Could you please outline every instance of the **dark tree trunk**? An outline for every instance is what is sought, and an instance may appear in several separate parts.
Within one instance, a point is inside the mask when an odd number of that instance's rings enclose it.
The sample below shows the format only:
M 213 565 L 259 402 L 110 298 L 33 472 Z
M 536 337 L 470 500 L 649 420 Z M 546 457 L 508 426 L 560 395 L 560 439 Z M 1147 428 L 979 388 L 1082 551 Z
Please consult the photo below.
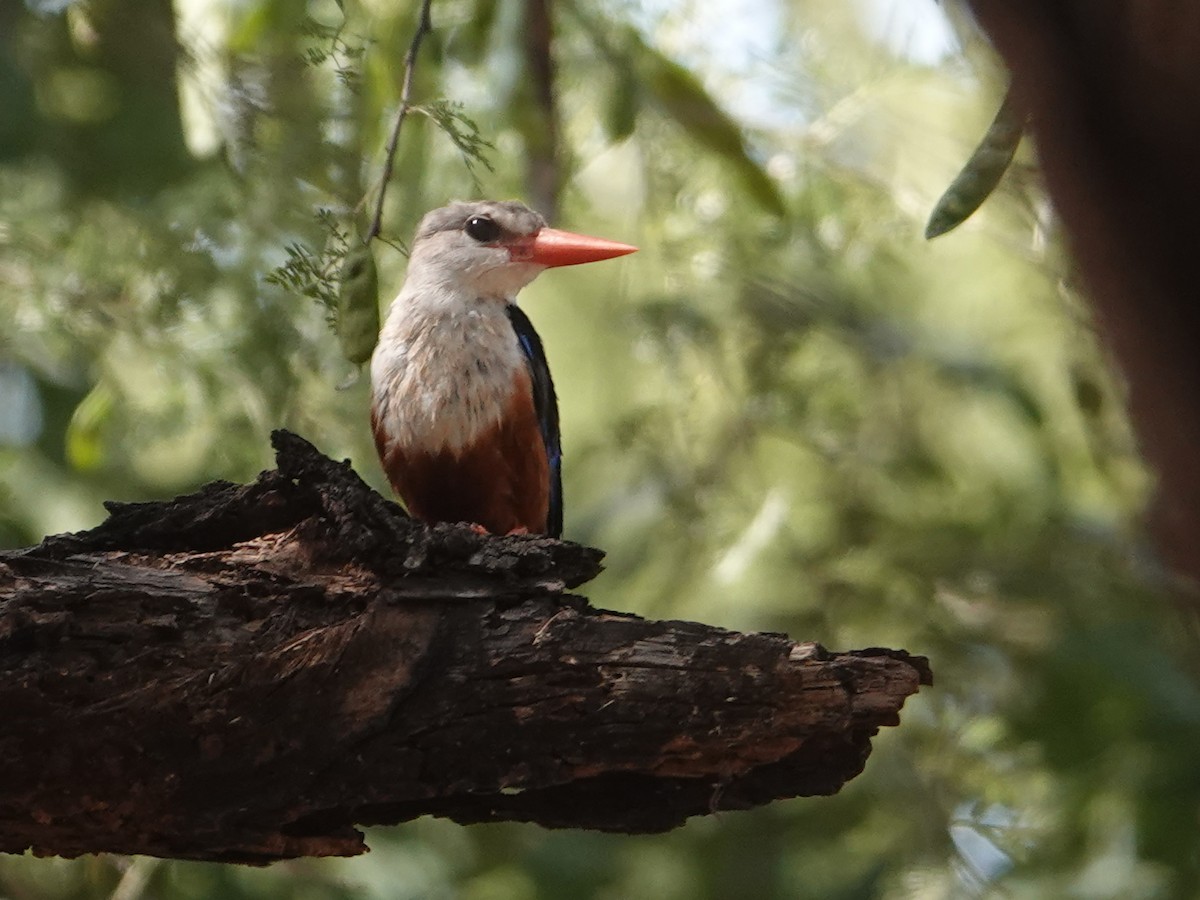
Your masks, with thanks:
M 1098 326 L 1128 380 L 1131 413 L 1145 452 L 1160 478 L 1151 524 L 1162 554 L 1178 572 L 1200 582 L 1200 486 L 1200 276 L 1200 163 L 1200 4 L 1184 0 L 973 0 L 970 4 L 1010 66 L 1016 96 L 1030 112 L 1049 191 L 1064 222 L 1096 312 Z
M 394 823 L 431 813 L 465 823 L 504 820 L 630 832 L 665 830 L 694 815 L 755 806 L 782 797 L 833 793 L 862 769 L 879 726 L 896 724 L 903 701 L 931 678 L 924 659 L 885 649 L 838 654 L 772 634 L 741 634 L 687 622 L 656 622 L 592 608 L 566 591 L 599 572 L 600 552 L 538 536 L 486 537 L 463 526 L 424 527 L 294 435 L 276 434 L 279 467 L 246 486 L 218 483 L 169 503 L 111 505 L 109 521 L 90 532 L 51 538 L 38 547 L 0 555 L 0 850 L 68 855 L 104 851 L 211 860 L 260 862 L 302 855 L 354 854 L 365 849 L 355 824 Z
M 181 59 L 175 31 L 175 13 L 171 0 L 144 0 L 135 4 L 122 0 L 95 0 L 85 5 L 87 20 L 93 33 L 92 44 L 85 48 L 67 45 L 100 98 L 90 113 L 92 120 L 71 121 L 60 130 L 58 150 L 77 189 L 84 193 L 116 192 L 147 197 L 186 173 L 193 165 L 184 141 L 177 80 Z
M 561 175 L 559 138 L 560 122 L 556 97 L 556 73 L 553 54 L 553 24 L 551 0 L 525 0 L 524 34 L 523 38 L 525 66 L 528 80 L 529 103 L 521 105 L 528 109 L 521 123 L 525 139 L 527 160 L 527 187 L 531 204 L 553 224 L 558 218 Z

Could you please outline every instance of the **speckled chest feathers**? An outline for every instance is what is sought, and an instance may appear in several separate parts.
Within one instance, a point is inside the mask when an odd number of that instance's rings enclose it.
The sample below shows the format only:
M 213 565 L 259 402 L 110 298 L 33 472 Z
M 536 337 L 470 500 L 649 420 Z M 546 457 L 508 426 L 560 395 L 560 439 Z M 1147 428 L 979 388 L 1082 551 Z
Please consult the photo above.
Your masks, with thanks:
M 519 530 L 558 534 L 562 526 L 557 504 L 558 461 L 551 462 L 539 420 L 530 365 L 509 316 L 513 313 L 502 300 L 480 300 L 402 307 L 390 316 L 372 362 L 373 399 L 372 423 L 377 449 L 389 481 L 414 516 L 429 521 L 470 522 L 496 534 Z M 396 304 L 407 300 L 403 292 Z
M 500 423 L 517 393 L 528 394 L 530 390 L 526 362 L 501 300 L 477 302 L 431 309 L 414 308 L 388 318 L 372 368 L 374 414 L 389 443 L 410 452 L 459 454 Z

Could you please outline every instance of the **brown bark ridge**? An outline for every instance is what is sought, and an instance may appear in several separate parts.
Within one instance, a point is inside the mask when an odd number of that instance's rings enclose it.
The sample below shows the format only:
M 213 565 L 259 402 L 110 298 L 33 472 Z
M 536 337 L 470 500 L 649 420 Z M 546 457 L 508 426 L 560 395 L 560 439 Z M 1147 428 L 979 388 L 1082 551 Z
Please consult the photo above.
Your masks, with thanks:
M 925 659 L 882 648 L 838 654 L 776 634 L 741 634 L 690 622 L 656 621 L 593 608 L 567 591 L 598 574 L 600 551 L 539 536 L 486 537 L 460 525 L 422 526 L 294 434 L 275 432 L 278 468 L 245 485 L 217 482 L 168 503 L 109 504 L 110 519 L 92 531 L 49 538 L 38 547 L 0 553 L 0 851 L 68 855 L 102 851 L 255 863 L 304 855 L 352 855 L 367 849 L 355 825 L 397 823 L 430 813 L 465 823 L 506 820 L 633 833 L 666 830 L 695 815 L 756 806 L 783 797 L 832 794 L 862 769 L 878 728 L 895 724 L 904 699 L 932 679 Z

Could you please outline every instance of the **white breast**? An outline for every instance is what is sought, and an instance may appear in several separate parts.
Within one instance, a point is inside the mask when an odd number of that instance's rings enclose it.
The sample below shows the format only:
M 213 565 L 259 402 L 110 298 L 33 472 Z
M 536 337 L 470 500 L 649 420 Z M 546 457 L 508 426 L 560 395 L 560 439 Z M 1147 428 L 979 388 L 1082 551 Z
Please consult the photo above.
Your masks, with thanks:
M 510 403 L 515 378 L 526 363 L 501 301 L 472 299 L 461 302 L 424 303 L 402 292 L 390 310 L 371 362 L 372 400 L 374 413 L 391 443 L 410 451 L 435 453 L 442 450 L 461 451 L 498 423 Z

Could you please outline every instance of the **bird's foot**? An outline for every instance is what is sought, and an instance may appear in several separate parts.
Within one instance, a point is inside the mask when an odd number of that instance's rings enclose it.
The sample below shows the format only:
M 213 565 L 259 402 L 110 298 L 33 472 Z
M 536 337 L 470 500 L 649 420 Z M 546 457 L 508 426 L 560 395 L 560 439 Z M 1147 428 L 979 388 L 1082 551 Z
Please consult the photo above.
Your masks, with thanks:
M 467 523 L 471 531 L 477 534 L 484 535 L 491 535 L 495 533 L 485 527 L 477 523 Z M 522 535 L 527 535 L 531 533 L 526 526 L 521 525 L 513 528 L 505 533 L 505 536 Z

